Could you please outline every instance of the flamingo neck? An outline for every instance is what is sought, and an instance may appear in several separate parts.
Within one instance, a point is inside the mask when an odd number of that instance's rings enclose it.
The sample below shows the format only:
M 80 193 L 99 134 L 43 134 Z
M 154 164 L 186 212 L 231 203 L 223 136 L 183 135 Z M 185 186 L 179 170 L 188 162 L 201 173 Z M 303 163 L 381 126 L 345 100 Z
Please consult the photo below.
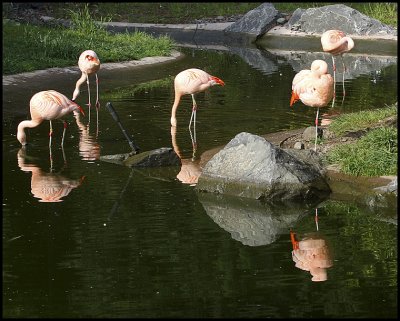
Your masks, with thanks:
M 182 94 L 178 92 L 175 92 L 175 97 L 171 112 L 171 124 L 172 126 L 176 126 L 176 112 L 181 98 Z
M 79 94 L 80 92 L 80 87 L 87 79 L 87 74 L 83 72 L 80 78 L 76 83 L 76 85 L 75 89 L 73 93 L 73 97 L 72 100 L 75 100 Z
M 36 121 L 32 120 L 24 120 L 26 121 L 22 121 L 18 126 L 17 133 L 17 138 L 21 145 L 26 145 L 26 137 L 25 128 L 32 128 L 38 126 L 41 122 Z

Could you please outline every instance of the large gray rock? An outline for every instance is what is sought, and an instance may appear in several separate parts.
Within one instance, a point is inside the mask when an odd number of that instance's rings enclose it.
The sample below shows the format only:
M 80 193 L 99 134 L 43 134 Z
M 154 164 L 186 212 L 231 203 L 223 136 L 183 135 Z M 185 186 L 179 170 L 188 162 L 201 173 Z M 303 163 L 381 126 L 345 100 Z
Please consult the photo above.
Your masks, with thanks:
M 270 244 L 276 241 L 282 234 L 287 235 L 290 228 L 294 226 L 298 220 L 307 215 L 311 208 L 315 208 L 316 204 L 297 203 L 293 203 L 286 205 L 276 206 L 257 200 L 223 195 L 219 195 L 208 193 L 198 193 L 198 199 L 203 206 L 206 212 L 212 219 L 217 224 L 223 229 L 231 234 L 232 238 L 248 246 L 261 246 Z
M 196 188 L 200 191 L 205 191 L 251 198 L 282 202 L 289 200 L 298 199 L 302 200 L 327 197 L 330 192 L 329 186 L 324 179 L 322 173 L 318 167 L 306 162 L 279 148 L 259 136 L 243 132 L 239 134 L 233 139 L 206 164 L 200 177 Z
M 383 36 L 388 35 L 397 35 L 397 30 L 363 14 L 356 10 L 342 4 L 336 4 L 316 8 L 304 9 L 299 8 L 294 11 L 292 16 L 288 22 L 288 27 L 293 30 L 320 34 L 331 29 L 339 29 L 349 35 L 357 35 L 362 36 L 375 35 L 379 35 Z
M 251 35 L 255 37 L 259 37 L 267 31 L 276 25 L 276 21 L 278 17 L 278 12 L 272 3 L 263 3 L 258 7 L 250 11 L 237 21 L 229 26 L 223 31 L 226 33 L 238 33 Z

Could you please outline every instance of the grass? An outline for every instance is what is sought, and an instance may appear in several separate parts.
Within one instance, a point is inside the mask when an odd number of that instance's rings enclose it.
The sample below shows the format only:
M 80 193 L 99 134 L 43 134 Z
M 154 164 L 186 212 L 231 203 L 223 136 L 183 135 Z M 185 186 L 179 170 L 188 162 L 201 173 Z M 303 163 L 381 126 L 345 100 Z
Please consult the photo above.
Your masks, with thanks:
M 50 28 L 24 24 L 19 24 L 3 20 L 3 75 L 12 74 L 54 67 L 63 67 L 76 65 L 80 53 L 93 47 L 103 63 L 110 62 L 136 60 L 146 57 L 169 55 L 174 47 L 174 42 L 167 35 L 157 38 L 142 32 L 111 34 L 93 20 L 86 5 L 81 11 L 71 13 L 71 20 L 73 24 L 73 28 L 54 27 Z
M 397 133 L 397 127 L 386 127 L 382 126 L 371 130 L 364 136 L 354 143 L 336 146 L 329 151 L 325 157 L 325 161 L 329 164 L 338 164 L 342 172 L 346 174 L 358 176 L 368 176 L 397 175 L 398 142 Z M 396 115 L 397 117 L 397 105 L 372 111 L 368 111 L 342 115 L 333 121 L 329 128 L 339 136 L 348 131 L 352 131 L 369 127 L 378 124 L 381 119 Z
M 381 120 L 388 117 L 392 116 L 397 115 L 397 106 L 393 105 L 385 108 L 381 108 L 376 110 L 363 111 L 354 113 L 344 114 L 335 119 L 330 126 L 329 129 L 331 131 L 337 136 L 341 136 L 348 131 L 355 131 L 367 128 L 372 126 L 377 123 Z

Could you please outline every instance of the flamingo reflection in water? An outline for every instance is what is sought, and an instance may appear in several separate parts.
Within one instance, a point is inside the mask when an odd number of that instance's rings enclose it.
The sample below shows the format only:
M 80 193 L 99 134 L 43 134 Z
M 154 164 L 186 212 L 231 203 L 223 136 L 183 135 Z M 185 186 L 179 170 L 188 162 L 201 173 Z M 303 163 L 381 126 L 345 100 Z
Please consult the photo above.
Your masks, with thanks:
M 83 124 L 80 118 L 80 114 L 76 113 L 75 112 L 74 116 L 78 127 L 80 131 L 79 149 L 79 153 L 83 160 L 90 161 L 98 160 L 100 157 L 100 149 L 101 151 L 100 145 L 97 140 L 97 134 L 96 137 L 90 135 L 89 125 Z
M 192 185 L 190 186 L 195 186 L 201 173 L 200 160 L 196 158 L 197 144 L 193 136 L 191 131 L 190 131 L 193 149 L 192 158 L 183 158 L 182 154 L 178 146 L 176 136 L 176 130 L 177 132 L 176 126 L 171 126 L 171 131 L 172 145 L 175 152 L 181 160 L 181 169 L 177 176 L 177 177 L 182 183 Z
M 307 271 L 309 271 L 312 276 L 311 280 L 315 282 L 326 281 L 327 279 L 327 268 L 332 267 L 333 263 L 332 256 L 328 244 L 323 236 L 319 231 L 318 222 L 318 213 L 316 208 L 315 220 L 317 232 L 311 233 L 305 233 L 300 240 L 296 240 L 296 233 L 290 230 L 290 236 L 293 250 L 292 251 L 292 258 L 297 268 Z
M 63 198 L 69 195 L 71 191 L 81 185 L 85 177 L 84 175 L 79 179 L 71 179 L 65 176 L 61 175 L 61 169 L 60 173 L 51 172 L 45 172 L 38 166 L 32 163 L 27 162 L 26 147 L 22 147 L 17 154 L 18 165 L 23 172 L 32 172 L 31 183 L 31 192 L 35 198 L 39 199 L 39 202 L 59 202 L 63 201 Z

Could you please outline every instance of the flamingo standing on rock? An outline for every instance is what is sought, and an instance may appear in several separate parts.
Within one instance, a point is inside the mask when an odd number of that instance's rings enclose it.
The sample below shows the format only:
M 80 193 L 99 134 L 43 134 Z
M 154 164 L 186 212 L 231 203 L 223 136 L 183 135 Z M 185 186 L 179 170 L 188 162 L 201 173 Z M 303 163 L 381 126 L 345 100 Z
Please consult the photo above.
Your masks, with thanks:
M 51 148 L 52 135 L 53 131 L 52 126 L 52 120 L 59 119 L 72 112 L 77 113 L 80 111 L 84 116 L 84 110 L 77 104 L 69 99 L 65 95 L 53 90 L 48 90 L 39 92 L 33 95 L 30 101 L 30 108 L 31 120 L 24 120 L 18 125 L 17 134 L 17 139 L 23 146 L 27 144 L 25 128 L 34 128 L 41 124 L 45 120 L 50 120 L 49 144 L 49 148 Z M 63 146 L 67 123 L 63 120 L 64 127 L 61 146 Z
M 171 118 L 171 126 L 177 126 L 176 111 L 178 107 L 181 97 L 184 95 L 190 94 L 192 97 L 193 106 L 189 126 L 189 130 L 193 119 L 195 128 L 197 105 L 194 96 L 194 94 L 205 91 L 212 86 L 217 85 L 225 86 L 225 82 L 217 77 L 210 75 L 206 72 L 202 70 L 193 68 L 182 71 L 175 78 L 174 82 L 175 94 L 175 98 L 172 109 Z
M 327 105 L 333 99 L 333 81 L 332 77 L 328 72 L 328 66 L 326 62 L 322 60 L 314 60 L 310 70 L 303 70 L 296 74 L 292 82 L 292 93 L 290 103 L 291 107 L 297 100 L 301 100 L 306 105 L 312 107 L 317 107 L 317 112 L 315 121 L 316 129 L 315 147 L 314 149 L 316 152 L 316 146 L 318 134 L 318 120 L 319 108 Z
M 90 87 L 89 76 L 94 74 L 96 78 L 96 103 L 95 103 L 97 115 L 97 122 L 98 120 L 98 110 L 100 106 L 99 100 L 98 89 L 98 78 L 97 73 L 100 68 L 100 61 L 96 53 L 92 50 L 87 50 L 82 52 L 79 58 L 78 63 L 79 69 L 81 70 L 82 74 L 80 78 L 76 83 L 76 86 L 73 95 L 72 100 L 75 101 L 78 96 L 80 92 L 80 87 L 86 80 L 88 89 L 88 94 L 89 102 L 88 100 L 89 112 L 89 123 L 90 121 L 90 110 L 91 106 L 90 93 Z
M 322 46 L 324 52 L 330 53 L 332 56 L 332 60 L 334 76 L 334 94 L 333 105 L 335 99 L 336 93 L 335 86 L 336 78 L 335 73 L 336 75 L 336 67 L 335 63 L 334 56 L 340 55 L 341 57 L 343 68 L 343 98 L 345 95 L 344 77 L 346 69 L 343 59 L 343 53 L 350 51 L 354 46 L 354 42 L 352 38 L 347 36 L 343 31 L 337 30 L 328 30 L 322 34 L 321 38 L 321 42 Z

